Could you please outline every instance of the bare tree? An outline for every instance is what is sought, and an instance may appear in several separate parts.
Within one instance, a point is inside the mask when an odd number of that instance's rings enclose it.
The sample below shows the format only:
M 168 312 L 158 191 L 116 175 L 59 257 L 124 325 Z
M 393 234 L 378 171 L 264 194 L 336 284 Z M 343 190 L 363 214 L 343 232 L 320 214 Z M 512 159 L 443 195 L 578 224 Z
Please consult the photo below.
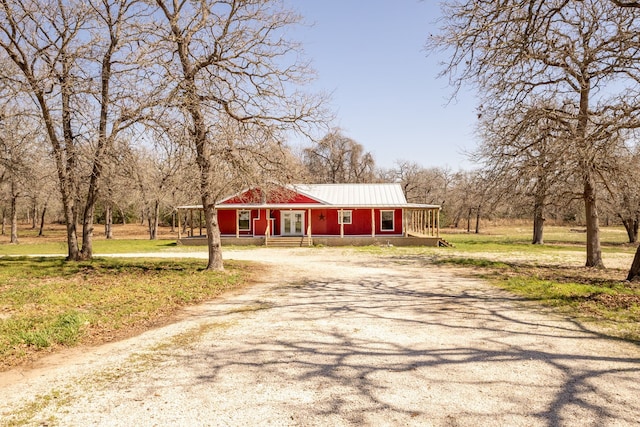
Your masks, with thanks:
M 150 240 L 157 240 L 161 213 L 167 210 L 173 212 L 177 203 L 187 203 L 189 199 L 177 198 L 177 194 L 186 183 L 182 173 L 187 168 L 189 159 L 186 146 L 175 142 L 169 133 L 158 131 L 147 133 L 153 137 L 153 145 L 149 147 L 121 147 L 119 155 L 120 159 L 119 169 L 129 183 L 133 183 L 137 194 L 142 206 L 143 218 L 147 219 Z
M 305 149 L 303 153 L 305 163 L 312 181 L 322 183 L 365 183 L 374 181 L 375 162 L 372 155 L 364 150 L 363 146 L 352 139 L 343 135 L 339 129 L 334 129 L 311 147 Z
M 413 203 L 443 204 L 447 198 L 447 193 L 449 189 L 450 181 L 447 177 L 451 174 L 447 169 L 439 168 L 425 168 L 415 162 L 404 160 L 397 160 L 393 168 L 385 173 L 385 180 L 400 183 L 403 189 L 403 192 L 408 202 Z
M 10 243 L 18 243 L 17 223 L 18 219 L 18 199 L 28 197 L 38 177 L 44 176 L 37 171 L 37 163 L 30 159 L 38 157 L 38 122 L 33 120 L 21 109 L 12 102 L 1 106 L 0 111 L 0 167 L 1 181 L 5 181 L 9 200 L 11 223 Z
M 0 47 L 18 70 L 12 79 L 31 97 L 43 123 L 55 161 L 65 217 L 69 260 L 87 259 L 92 256 L 93 215 L 101 178 L 105 150 L 116 135 L 133 124 L 139 112 L 138 95 L 145 86 L 142 75 L 135 70 L 135 49 L 124 49 L 135 41 L 139 41 L 136 20 L 144 3 L 134 0 L 97 0 L 87 1 L 65 0 L 5 0 L 0 5 Z M 90 166 L 84 189 L 85 197 L 79 197 L 83 181 L 83 162 Z M 82 248 L 79 247 L 76 224 L 82 210 Z M 90 154 L 85 163 L 82 154 Z M 135 74 L 135 82 L 128 78 Z
M 616 5 L 621 7 L 636 8 L 640 8 L 640 2 L 631 0 L 609 0 Z
M 483 92 L 487 100 L 501 106 L 503 110 L 534 97 L 556 100 L 563 107 L 554 112 L 568 123 L 572 133 L 571 138 L 572 151 L 580 175 L 586 215 L 587 235 L 586 266 L 603 267 L 599 233 L 597 178 L 599 174 L 599 156 L 620 130 L 638 126 L 638 84 L 640 80 L 638 38 L 637 28 L 640 21 L 640 13 L 625 11 L 597 0 L 574 1 L 512 0 L 504 2 L 485 0 L 475 0 L 467 3 L 455 3 L 444 7 L 442 33 L 432 38 L 430 48 L 453 49 L 453 54 L 444 69 L 458 88 L 466 81 L 474 82 Z
M 478 132 L 482 142 L 472 157 L 483 164 L 484 168 L 494 171 L 502 182 L 507 184 L 504 192 L 513 196 L 521 195 L 529 204 L 529 208 L 533 207 L 533 244 L 543 244 L 543 238 L 546 207 L 550 204 L 553 197 L 560 191 L 559 184 L 567 180 L 567 172 L 577 169 L 575 165 L 571 165 L 570 144 L 566 141 L 571 133 L 565 121 L 557 118 L 554 112 L 557 108 L 535 100 L 533 106 L 523 103 L 508 110 L 483 108 L 480 112 Z
M 640 223 L 640 147 L 635 147 L 631 150 L 625 144 L 621 143 L 618 151 L 615 156 L 611 156 L 609 166 L 603 173 L 603 185 L 608 196 L 607 201 L 609 205 L 609 214 L 620 219 L 627 233 L 629 243 L 637 243 Z
M 223 137 L 228 129 L 242 129 L 241 135 L 270 135 L 278 140 L 278 131 L 283 128 L 301 128 L 316 120 L 323 100 L 310 97 L 293 89 L 298 85 L 306 83 L 312 75 L 307 64 L 298 62 L 300 47 L 285 38 L 285 29 L 299 22 L 299 16 L 282 8 L 281 3 L 275 1 L 233 0 L 180 2 L 164 0 L 155 0 L 160 12 L 154 36 L 157 48 L 154 54 L 161 63 L 165 64 L 159 81 L 167 83 L 168 104 L 176 106 L 182 114 L 188 127 L 189 144 L 194 150 L 198 167 L 201 199 L 204 208 L 209 255 L 207 269 L 223 269 L 220 235 L 215 206 L 224 194 L 224 182 L 216 180 L 216 176 L 229 170 L 239 151 L 237 146 L 227 144 L 238 139 Z

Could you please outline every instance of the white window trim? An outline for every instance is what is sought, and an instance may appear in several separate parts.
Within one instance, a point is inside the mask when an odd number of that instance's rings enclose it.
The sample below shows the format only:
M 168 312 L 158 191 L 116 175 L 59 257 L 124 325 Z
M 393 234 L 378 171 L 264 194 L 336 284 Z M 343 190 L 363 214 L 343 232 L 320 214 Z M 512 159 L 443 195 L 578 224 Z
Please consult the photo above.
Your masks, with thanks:
M 380 230 L 383 231 L 394 231 L 395 229 L 395 210 L 381 210 L 380 213 Z M 392 224 L 392 228 L 388 229 L 383 228 L 383 213 L 385 212 L 391 212 L 392 214 L 392 220 L 391 218 Z
M 251 229 L 251 210 L 239 210 L 238 213 L 238 230 L 241 231 L 250 231 Z M 240 217 L 245 211 L 248 215 L 247 224 L 247 228 L 242 228 L 240 224 Z
M 339 210 L 338 213 L 338 224 L 343 224 L 347 225 L 352 224 L 352 210 Z M 343 222 L 345 216 L 347 216 L 348 214 L 348 222 Z

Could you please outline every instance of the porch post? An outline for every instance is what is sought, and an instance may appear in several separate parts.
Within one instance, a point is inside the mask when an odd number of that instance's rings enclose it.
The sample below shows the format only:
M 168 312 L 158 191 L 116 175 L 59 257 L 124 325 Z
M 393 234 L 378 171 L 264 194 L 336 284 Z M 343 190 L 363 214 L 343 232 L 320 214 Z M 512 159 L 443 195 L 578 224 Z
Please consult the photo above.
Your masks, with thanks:
M 430 235 L 433 236 L 435 235 L 435 229 L 436 217 L 435 212 L 432 208 L 429 212 L 430 218 Z
M 181 209 L 177 208 L 178 226 L 177 235 L 178 233 L 177 239 L 180 240 L 181 238 L 181 219 L 180 210 Z
M 375 238 L 375 211 L 373 207 L 371 210 L 371 225 L 372 229 L 371 232 L 372 238 Z
M 432 231 L 432 235 L 434 235 L 435 237 L 436 231 L 437 216 L 438 214 L 436 210 L 432 210 L 432 225 L 433 223 Z
M 416 211 L 412 209 L 411 211 L 410 222 L 410 231 L 413 233 L 415 233 L 416 224 L 414 223 L 416 222 L 415 219 L 416 214 L 415 213 Z
M 236 237 L 238 240 L 239 236 L 239 211 L 237 208 L 235 211 L 235 221 Z
M 428 236 L 431 232 L 431 210 L 426 209 L 422 215 L 424 218 L 424 234 Z
M 312 231 L 312 211 L 310 207 L 308 210 L 308 225 L 307 229 L 308 243 L 309 247 L 311 245 Z
M 406 217 L 405 213 L 406 213 L 405 209 L 403 207 L 402 212 L 402 233 L 403 237 L 407 237 L 407 230 Z
M 267 246 L 271 231 L 271 225 L 270 210 L 268 207 L 266 210 L 266 220 L 267 222 L 265 232 L 265 246 Z
M 191 237 L 195 236 L 194 235 L 194 218 L 193 209 L 190 209 L 190 227 Z
M 343 212 L 343 208 L 341 208 L 340 211 L 340 215 L 339 219 L 340 223 L 340 234 L 341 238 L 344 238 L 344 223 Z
M 440 225 L 440 208 L 437 209 L 436 224 L 436 237 L 438 237 L 439 239 Z

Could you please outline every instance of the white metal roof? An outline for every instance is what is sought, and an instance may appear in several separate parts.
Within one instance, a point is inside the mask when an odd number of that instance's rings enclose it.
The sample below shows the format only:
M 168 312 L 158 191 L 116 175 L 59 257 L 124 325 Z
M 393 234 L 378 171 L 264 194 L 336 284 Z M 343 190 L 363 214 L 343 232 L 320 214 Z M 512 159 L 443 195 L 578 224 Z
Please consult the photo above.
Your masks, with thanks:
M 378 183 L 376 184 L 297 184 L 291 186 L 294 191 L 301 193 L 319 201 L 324 204 L 335 206 L 399 206 L 406 205 L 407 203 L 400 184 L 396 183 Z

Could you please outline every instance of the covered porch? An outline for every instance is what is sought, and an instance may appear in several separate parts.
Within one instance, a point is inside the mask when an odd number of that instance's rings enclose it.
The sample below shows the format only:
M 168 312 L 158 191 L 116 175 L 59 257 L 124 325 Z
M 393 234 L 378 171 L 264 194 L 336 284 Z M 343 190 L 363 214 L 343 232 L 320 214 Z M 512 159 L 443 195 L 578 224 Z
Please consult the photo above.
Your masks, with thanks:
M 347 206 L 330 208 L 321 205 L 303 206 L 299 205 L 279 206 L 264 205 L 220 206 L 217 211 L 223 245 L 296 246 L 310 246 L 314 245 L 337 246 L 354 245 L 439 246 L 443 242 L 440 238 L 439 206 L 429 205 L 412 205 L 408 207 L 357 207 Z M 206 245 L 206 235 L 203 210 L 201 206 L 180 206 L 178 210 L 178 243 L 186 245 Z

